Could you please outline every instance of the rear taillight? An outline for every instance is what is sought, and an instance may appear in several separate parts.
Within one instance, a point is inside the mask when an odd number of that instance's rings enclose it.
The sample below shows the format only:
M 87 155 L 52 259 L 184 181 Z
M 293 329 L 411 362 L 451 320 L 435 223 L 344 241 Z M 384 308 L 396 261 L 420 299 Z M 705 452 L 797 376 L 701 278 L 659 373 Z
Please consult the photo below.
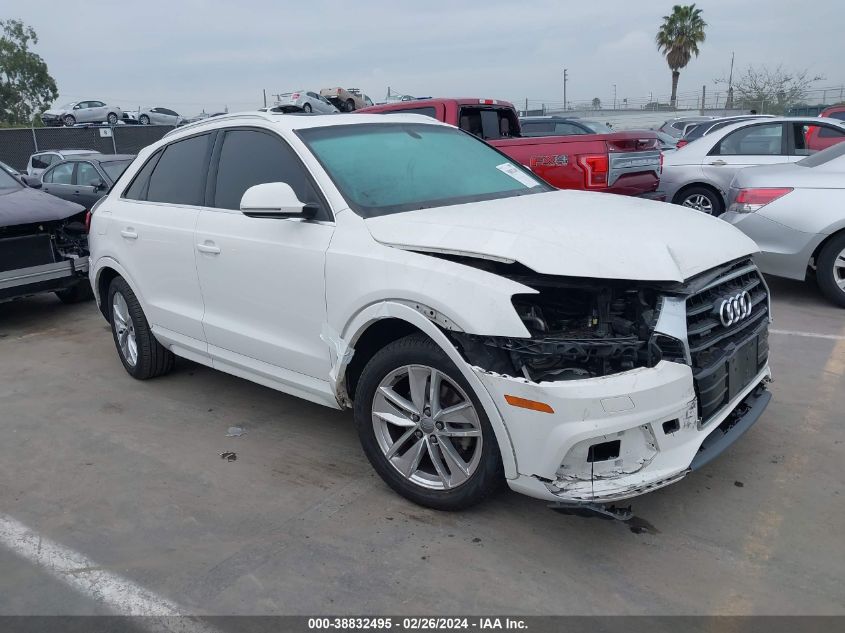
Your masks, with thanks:
M 577 156 L 577 165 L 585 172 L 585 182 L 586 188 L 603 188 L 607 186 L 608 182 L 609 160 L 607 154 L 599 154 L 595 155 L 581 155 Z
M 740 213 L 746 213 L 753 212 L 791 192 L 794 188 L 788 187 L 782 188 L 752 188 L 740 189 L 734 201 L 730 206 L 729 211 Z
M 92 217 L 92 213 L 90 210 L 86 210 L 84 225 L 85 225 L 85 230 L 86 234 L 90 233 L 91 221 Z
M 297 100 L 300 98 L 300 94 L 298 93 L 292 93 L 290 97 L 291 100 Z
M 676 149 L 679 149 L 689 144 L 689 141 L 684 139 L 679 139 L 676 145 Z

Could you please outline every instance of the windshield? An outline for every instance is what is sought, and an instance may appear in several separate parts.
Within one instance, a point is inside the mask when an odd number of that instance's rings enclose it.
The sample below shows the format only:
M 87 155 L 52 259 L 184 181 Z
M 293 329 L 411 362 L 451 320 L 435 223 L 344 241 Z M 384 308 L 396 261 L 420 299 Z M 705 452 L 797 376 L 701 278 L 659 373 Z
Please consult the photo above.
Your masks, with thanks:
M 452 205 L 550 191 L 551 187 L 545 184 L 524 168 L 478 139 L 456 128 L 438 125 L 410 123 L 388 123 L 322 127 L 299 130 L 298 134 L 320 162 L 352 208 L 362 217 L 373 217 L 411 210 Z
M 6 171 L 4 169 L 0 169 L 0 190 L 3 190 L 5 192 L 10 189 L 17 189 L 22 188 L 22 184 Z
M 803 167 L 816 167 L 838 159 L 845 155 L 845 143 L 837 143 L 837 144 L 824 150 L 811 155 L 806 158 L 799 160 L 796 164 Z M 845 171 L 845 160 L 841 161 L 843 169 Z
M 126 168 L 133 160 L 118 160 L 120 161 L 101 162 L 100 165 L 105 172 L 112 181 L 117 181 Z

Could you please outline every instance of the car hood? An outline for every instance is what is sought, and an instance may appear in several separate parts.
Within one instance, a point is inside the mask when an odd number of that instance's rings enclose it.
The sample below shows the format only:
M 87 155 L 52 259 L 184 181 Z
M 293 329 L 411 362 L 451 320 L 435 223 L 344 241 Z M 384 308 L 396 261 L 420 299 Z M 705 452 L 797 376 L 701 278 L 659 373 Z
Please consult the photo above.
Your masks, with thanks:
M 652 281 L 682 281 L 711 268 L 758 251 L 755 242 L 727 223 L 697 211 L 675 205 L 609 194 L 575 191 L 557 191 L 547 193 L 400 213 L 367 219 L 366 224 L 374 239 L 383 244 L 407 250 L 470 256 L 507 262 L 518 262 L 538 273 L 565 276 Z
M 44 115 L 52 115 L 57 116 L 65 114 L 69 112 L 69 110 L 60 108 L 52 108 L 43 112 Z
M 0 190 L 0 226 L 9 226 L 62 220 L 83 212 L 85 208 L 80 205 L 70 202 L 31 188 L 26 187 L 10 191 Z

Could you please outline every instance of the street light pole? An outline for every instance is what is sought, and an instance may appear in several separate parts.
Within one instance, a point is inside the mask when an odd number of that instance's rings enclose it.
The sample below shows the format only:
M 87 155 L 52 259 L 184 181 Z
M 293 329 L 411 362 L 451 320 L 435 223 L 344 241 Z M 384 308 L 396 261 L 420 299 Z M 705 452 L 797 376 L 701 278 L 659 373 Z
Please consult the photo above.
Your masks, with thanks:
M 568 69 L 564 68 L 563 75 L 563 110 L 566 111 L 567 109 L 567 89 L 568 73 Z
M 613 109 L 616 110 L 617 104 L 617 88 L 616 84 L 613 84 Z

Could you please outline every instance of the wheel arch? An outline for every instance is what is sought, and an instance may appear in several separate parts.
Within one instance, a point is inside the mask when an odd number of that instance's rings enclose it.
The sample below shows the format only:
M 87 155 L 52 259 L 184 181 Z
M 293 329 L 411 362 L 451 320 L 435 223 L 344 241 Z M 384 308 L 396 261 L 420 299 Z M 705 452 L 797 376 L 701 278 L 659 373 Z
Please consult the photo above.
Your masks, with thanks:
M 816 266 L 820 254 L 822 250 L 828 243 L 842 235 L 845 234 L 845 226 L 840 226 L 822 240 L 815 248 L 811 256 L 811 260 Z M 807 264 L 810 268 L 810 263 L 808 260 Z
M 673 204 L 679 204 L 682 197 L 688 190 L 695 188 L 703 188 L 711 191 L 718 196 L 724 212 L 727 208 L 725 197 L 719 188 L 707 182 L 697 181 L 683 186 L 676 192 L 672 200 Z
M 102 257 L 95 265 L 93 274 L 91 277 L 91 283 L 99 309 L 101 313 L 107 321 L 110 321 L 110 316 L 107 305 L 108 301 L 108 292 L 111 282 L 117 277 L 123 278 L 133 291 L 142 307 L 146 313 L 145 301 L 137 286 L 132 279 L 118 262 L 109 257 Z
M 472 387 L 487 415 L 495 434 L 502 458 L 505 477 L 511 480 L 517 476 L 517 467 L 512 442 L 497 405 L 472 369 L 448 337 L 446 324 L 452 323 L 435 311 L 424 306 L 412 305 L 397 300 L 380 302 L 366 307 L 354 316 L 339 335 L 324 325 L 322 336 L 332 350 L 332 367 L 330 378 L 338 401 L 347 407 L 353 398 L 350 394 L 368 360 L 388 343 L 413 333 L 421 333 L 430 339 L 449 357 Z

